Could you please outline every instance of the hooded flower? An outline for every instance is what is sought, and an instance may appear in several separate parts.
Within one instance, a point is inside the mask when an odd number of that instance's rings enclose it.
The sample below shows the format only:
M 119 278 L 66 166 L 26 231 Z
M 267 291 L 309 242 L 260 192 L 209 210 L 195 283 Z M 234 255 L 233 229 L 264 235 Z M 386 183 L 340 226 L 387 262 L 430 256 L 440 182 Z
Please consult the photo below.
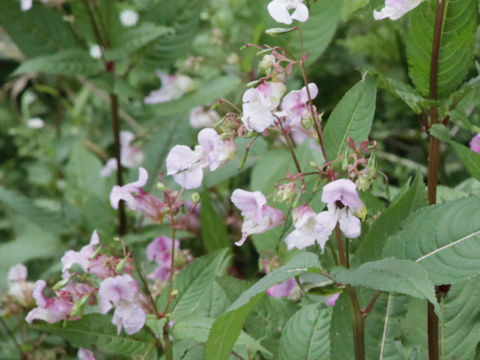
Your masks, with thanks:
M 193 80 L 189 77 L 184 75 L 179 74 L 173 75 L 168 75 L 157 69 L 157 76 L 161 81 L 162 85 L 160 89 L 151 92 L 144 100 L 145 104 L 154 104 L 166 102 L 182 97 L 186 93 L 194 89 L 194 84 Z
M 172 148 L 169 153 L 166 160 L 167 175 L 171 175 L 177 183 L 187 189 L 191 189 L 200 187 L 203 179 L 203 168 L 206 167 L 213 171 L 230 159 L 235 150 L 235 146 L 233 142 L 229 140 L 223 141 L 220 135 L 212 128 L 207 128 L 200 131 L 198 135 L 198 144 L 193 150 L 184 145 L 177 145 Z
M 111 205 L 114 209 L 118 209 L 118 205 L 121 200 L 124 200 L 129 208 L 134 211 L 138 211 L 150 218 L 153 222 L 160 223 L 163 221 L 165 204 L 163 203 L 157 198 L 151 194 L 143 190 L 142 187 L 145 186 L 148 180 L 148 173 L 143 167 L 139 167 L 139 179 L 135 182 L 120 186 L 117 185 L 113 187 L 110 196 L 110 201 Z
M 396 20 L 400 18 L 408 12 L 412 10 L 422 3 L 424 0 L 385 0 L 385 5 L 383 9 L 379 11 L 374 11 L 374 20 L 381 20 L 386 18 L 390 18 L 392 20 Z
M 245 242 L 247 237 L 252 234 L 260 234 L 282 224 L 285 220 L 284 214 L 279 210 L 268 205 L 265 197 L 260 191 L 253 192 L 249 192 L 241 189 L 237 189 L 232 193 L 231 200 L 240 211 L 244 219 L 242 227 L 242 238 L 234 245 L 241 246 Z
M 77 354 L 78 359 L 81 360 L 96 360 L 92 351 L 89 350 L 84 348 L 80 348 Z
M 36 301 L 37 307 L 30 311 L 25 319 L 28 323 L 32 323 L 36 319 L 45 321 L 49 323 L 54 323 L 66 319 L 69 315 L 74 304 L 70 301 L 61 297 L 47 298 L 44 294 L 44 290 L 46 286 L 46 282 L 43 280 L 38 280 L 35 284 L 33 291 L 33 297 Z
M 132 132 L 128 131 L 120 131 L 120 142 L 121 152 L 120 157 L 122 166 L 129 168 L 135 168 L 139 166 L 144 160 L 144 154 L 139 147 L 135 146 L 131 146 L 131 142 L 134 140 L 135 136 Z M 117 162 L 115 158 L 110 158 L 107 162 L 101 172 L 101 176 L 105 177 L 109 176 L 112 172 L 117 170 Z
M 128 274 L 123 274 L 125 275 L 108 278 L 102 281 L 98 294 L 100 299 L 99 303 L 102 314 L 106 314 L 115 306 L 112 323 L 117 326 L 117 331 L 119 335 L 123 327 L 128 335 L 136 333 L 142 329 L 145 323 L 146 315 L 140 304 L 139 289 L 137 282 Z
M 155 239 L 146 247 L 147 260 L 158 262 L 158 266 L 155 270 L 153 276 L 154 278 L 166 281 L 169 276 L 172 259 L 172 239 L 162 236 Z M 175 239 L 175 249 L 179 249 L 180 245 L 179 241 Z
M 303 0 L 274 0 L 269 3 L 267 8 L 270 15 L 276 22 L 287 24 L 287 25 L 292 24 L 293 20 L 297 20 L 301 22 L 307 21 L 309 17 L 309 11 L 307 7 L 303 2 Z
M 215 125 L 220 119 L 220 115 L 214 110 L 206 110 L 201 106 L 192 109 L 189 116 L 189 121 L 191 126 L 195 128 L 200 128 L 211 127 Z
M 93 231 L 91 238 L 90 243 L 82 248 L 79 252 L 72 250 L 67 251 L 61 259 L 63 265 L 62 270 L 64 278 L 70 276 L 69 270 L 74 264 L 78 264 L 83 270 L 83 271 L 88 272 L 90 266 L 92 261 L 91 257 L 95 252 L 95 245 L 99 244 L 99 237 L 97 231 Z
M 283 283 L 276 284 L 268 288 L 266 292 L 268 296 L 273 297 L 284 297 L 289 296 L 296 285 L 297 284 L 295 278 L 291 278 L 289 279 L 282 282 Z
M 308 104 L 308 96 L 307 91 L 305 85 L 301 90 L 297 90 L 289 92 L 284 98 L 281 105 L 281 110 L 285 115 L 287 120 L 287 124 L 291 126 L 296 128 L 303 129 L 301 121 L 303 119 L 311 117 L 311 113 Z M 318 88 L 315 83 L 309 83 L 308 87 L 310 94 L 312 100 L 318 95 Z
M 243 95 L 242 99 L 243 103 L 243 115 L 241 119 L 247 130 L 251 131 L 262 132 L 267 128 L 273 125 L 275 121 L 275 117 L 272 113 L 278 106 L 286 88 L 284 84 L 279 82 L 265 82 L 260 84 L 257 88 L 248 89 Z
M 480 154 L 480 133 L 479 133 L 471 140 L 469 145 L 470 145 L 471 150 L 475 152 Z

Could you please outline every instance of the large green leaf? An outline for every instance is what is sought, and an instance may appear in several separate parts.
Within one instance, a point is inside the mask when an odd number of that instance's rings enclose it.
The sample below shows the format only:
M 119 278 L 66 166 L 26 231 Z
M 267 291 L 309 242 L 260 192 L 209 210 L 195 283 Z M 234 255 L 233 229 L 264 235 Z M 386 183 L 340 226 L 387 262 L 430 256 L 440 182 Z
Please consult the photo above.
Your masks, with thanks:
M 468 171 L 475 179 L 480 180 L 480 154 L 473 151 L 467 147 L 452 140 L 451 139 L 447 129 L 444 125 L 440 124 L 436 124 L 431 127 L 430 131 L 431 135 L 432 135 L 447 143 L 451 145 L 458 155 Z
M 303 35 L 303 48 L 304 52 L 311 52 L 306 64 L 314 63 L 323 53 L 332 40 L 341 17 L 342 8 L 343 4 L 343 0 L 332 1 L 330 0 L 319 0 L 311 5 L 309 18 L 307 22 L 298 24 L 298 26 L 301 30 Z M 287 48 L 299 57 L 301 56 L 301 44 L 298 33 L 294 32 L 291 37 L 290 43 Z
M 0 24 L 5 28 L 9 35 L 15 43 L 26 56 L 31 57 L 54 54 L 58 51 L 78 47 L 79 43 L 71 27 L 68 22 L 64 20 L 63 14 L 59 11 L 46 7 L 35 2 L 33 8 L 29 11 L 21 11 L 19 1 L 0 1 Z
M 83 317 L 79 320 L 66 322 L 65 325 L 61 322 L 53 324 L 35 323 L 32 327 L 60 336 L 76 346 L 88 348 L 92 349 L 97 348 L 102 351 L 110 354 L 126 356 L 143 355 L 153 346 L 155 346 L 155 339 L 145 331 L 133 335 L 128 335 L 122 331 L 118 336 L 116 327 L 111 323 L 112 317 L 108 316 L 96 314 L 91 314 Z
M 377 290 L 389 292 L 394 292 L 428 300 L 434 304 L 438 305 L 435 295 L 434 285 L 429 279 L 427 271 L 420 265 L 410 260 L 401 260 L 393 258 L 386 258 L 379 260 L 365 263 L 354 269 L 348 269 L 341 267 L 337 267 L 331 270 L 330 274 L 333 279 L 339 282 L 355 286 L 361 286 Z
M 349 90 L 335 108 L 329 118 L 324 130 L 325 145 L 327 150 L 328 160 L 333 160 L 339 155 L 343 155 L 347 146 L 347 141 L 350 136 L 357 142 L 367 140 L 371 128 L 376 106 L 376 99 L 377 87 L 374 79 L 369 77 L 357 83 L 353 88 Z
M 232 246 L 231 245 L 224 220 L 219 216 L 213 207 L 208 192 L 204 191 L 201 195 L 200 224 L 201 223 L 202 236 L 205 247 L 210 251 L 214 251 L 223 248 Z
M 352 324 L 351 315 L 351 309 L 350 309 L 348 296 L 344 291 L 337 300 L 332 313 L 330 328 L 330 337 L 329 335 L 330 345 L 331 359 L 354 359 L 354 350 Z
M 30 72 L 39 72 L 71 76 L 78 75 L 90 76 L 103 71 L 103 67 L 100 61 L 93 59 L 84 49 L 70 49 L 59 51 L 50 55 L 45 55 L 28 60 L 19 66 L 15 71 L 13 75 L 17 75 Z
M 449 94 L 464 80 L 472 64 L 474 53 L 475 36 L 477 29 L 478 13 L 476 0 L 445 0 L 445 13 L 439 60 L 438 81 L 438 96 L 443 97 Z M 416 87 L 424 96 L 428 96 L 430 91 L 430 71 L 436 8 L 437 1 L 425 1 L 413 14 L 407 42 L 407 51 L 409 67 L 409 74 Z
M 420 208 L 428 205 L 428 200 L 425 186 L 421 175 L 418 173 L 412 185 L 404 195 L 390 206 L 374 223 L 367 234 L 365 239 L 361 243 L 352 260 L 352 264 L 359 264 L 363 262 L 376 260 L 380 259 L 385 245 L 388 238 L 396 234 L 401 228 L 403 221 L 413 212 Z
M 307 360 L 330 360 L 330 341 L 329 337 L 330 325 L 331 311 L 322 304 L 313 304 L 303 308 L 294 314 L 286 324 L 281 336 L 279 347 L 279 359 L 284 360 L 298 359 Z
M 471 197 L 424 208 L 412 214 L 404 223 L 404 229 L 388 240 L 384 250 L 384 256 L 393 256 L 399 259 L 409 259 L 421 264 L 428 272 L 429 277 L 436 285 L 458 283 L 480 273 L 480 224 L 478 220 L 480 215 L 480 197 Z

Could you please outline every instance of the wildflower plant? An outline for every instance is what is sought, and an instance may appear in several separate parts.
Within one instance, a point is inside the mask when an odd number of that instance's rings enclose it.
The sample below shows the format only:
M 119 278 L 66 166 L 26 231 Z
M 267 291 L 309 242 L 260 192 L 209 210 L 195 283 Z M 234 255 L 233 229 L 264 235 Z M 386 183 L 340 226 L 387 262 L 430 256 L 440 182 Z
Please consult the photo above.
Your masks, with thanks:
M 42 182 L 31 174 L 35 194 L 44 191 L 62 199 L 57 203 L 34 201 L 1 185 L 0 198 L 20 244 L 34 237 L 39 244 L 25 247 L 22 257 L 4 260 L 10 267 L 4 278 L 6 292 L 0 296 L 0 324 L 8 339 L 5 348 L 20 359 L 75 357 L 82 359 L 124 358 L 143 359 L 406 359 L 472 359 L 478 356 L 480 242 L 480 125 L 477 111 L 479 78 L 474 76 L 478 11 L 477 0 L 388 0 L 384 2 L 276 0 L 242 4 L 233 1 L 115 2 L 88 0 L 15 1 L 0 2 L 0 23 L 20 54 L 9 92 L 14 99 L 31 80 L 32 85 L 23 96 L 18 117 L 22 125 L 11 130 L 20 154 L 47 158 L 57 177 Z M 409 155 L 413 145 L 401 141 L 413 141 L 424 158 L 415 160 L 389 153 L 389 146 L 396 146 Z M 348 37 L 379 51 L 347 62 L 339 46 L 355 54 L 367 52 Z M 34 32 L 19 30 L 18 24 L 33 26 L 48 18 L 42 28 L 49 41 L 41 42 Z M 400 46 L 394 69 L 384 65 L 395 56 L 377 48 Z M 54 104 L 63 116 L 51 123 L 46 107 Z M 397 45 L 377 43 L 394 32 Z M 260 25 L 246 37 L 245 24 L 254 21 Z M 381 119 L 393 112 L 401 125 Z M 40 261 L 42 248 L 48 248 L 47 261 Z M 461 177 L 469 179 L 456 186 L 451 185 Z M 34 132 L 39 144 L 29 142 Z

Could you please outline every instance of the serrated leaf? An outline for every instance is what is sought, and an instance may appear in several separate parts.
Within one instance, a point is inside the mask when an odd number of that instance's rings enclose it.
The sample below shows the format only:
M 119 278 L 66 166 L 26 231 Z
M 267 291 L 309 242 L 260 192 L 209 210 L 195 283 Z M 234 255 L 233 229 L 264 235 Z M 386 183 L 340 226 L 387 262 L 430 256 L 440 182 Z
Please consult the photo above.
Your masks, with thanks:
M 480 154 L 473 151 L 469 148 L 452 140 L 451 139 L 447 129 L 444 125 L 440 124 L 434 124 L 430 130 L 430 134 L 451 145 L 458 155 L 463 163 L 467 170 L 475 179 L 480 180 Z
M 202 237 L 204 244 L 208 251 L 212 251 L 231 246 L 226 226 L 223 219 L 219 216 L 213 207 L 208 192 L 204 190 L 201 194 L 200 223 L 201 225 Z
M 359 82 L 348 91 L 332 112 L 328 120 L 324 130 L 325 145 L 327 150 L 328 160 L 332 161 L 339 155 L 343 155 L 347 145 L 347 141 L 350 136 L 358 143 L 367 140 L 371 128 L 376 106 L 376 98 L 377 88 L 375 80 L 370 77 Z
M 421 176 L 418 172 L 414 182 L 406 193 L 386 210 L 381 215 L 374 223 L 367 234 L 365 239 L 361 243 L 355 254 L 355 256 L 352 260 L 352 264 L 359 264 L 363 262 L 376 260 L 380 259 L 385 245 L 389 237 L 395 235 L 401 228 L 403 221 L 413 212 L 420 208 L 428 205 L 428 199 L 425 185 Z
M 297 359 L 308 360 L 330 360 L 330 342 L 329 338 L 331 310 L 326 308 L 324 305 L 312 304 L 301 309 L 292 316 L 286 324 L 281 336 L 279 347 L 279 360 L 286 360 Z
M 347 293 L 343 292 L 337 300 L 332 313 L 330 328 L 330 334 L 329 338 L 330 342 L 331 359 L 354 359 L 354 353 L 353 351 L 354 347 L 353 340 L 352 321 L 350 315 L 351 310 L 349 306 Z
M 336 267 L 330 271 L 331 278 L 339 282 L 355 286 L 361 286 L 377 290 L 397 293 L 428 300 L 438 308 L 438 304 L 435 294 L 434 285 L 430 280 L 427 272 L 421 265 L 409 260 L 401 260 L 393 258 L 386 258 L 379 260 L 365 263 L 354 269 L 348 269 L 341 267 Z
M 63 14 L 56 10 L 35 3 L 31 10 L 27 11 L 21 11 L 18 1 L 0 1 L 0 22 L 14 42 L 26 56 L 33 57 L 41 55 L 54 54 L 61 50 L 74 48 L 79 46 L 79 42 L 68 22 L 63 19 Z
M 388 78 L 380 77 L 380 86 L 384 88 L 402 100 L 411 110 L 417 114 L 419 114 L 423 111 L 422 108 L 426 105 L 428 100 L 423 97 L 418 91 L 409 85 L 400 81 Z
M 144 330 L 134 335 L 127 335 L 124 331 L 117 336 L 117 329 L 111 322 L 111 316 L 95 314 L 91 314 L 85 316 L 78 320 L 74 321 L 68 321 L 64 327 L 62 322 L 51 324 L 46 324 L 42 322 L 34 323 L 32 327 L 60 336 L 76 346 L 88 348 L 97 348 L 102 351 L 110 354 L 126 356 L 143 355 L 155 344 L 155 339 Z
M 393 237 L 389 238 L 383 252 L 384 256 L 393 256 L 399 259 L 408 259 L 419 263 L 427 270 L 429 277 L 436 285 L 457 283 L 465 280 L 480 273 L 480 224 L 478 220 L 480 215 L 480 197 L 472 197 L 427 207 L 419 210 L 411 215 L 404 223 L 403 230 Z
M 478 23 L 477 0 L 446 0 L 444 23 L 440 50 L 438 76 L 438 94 L 440 98 L 449 94 L 464 80 L 472 64 L 474 53 L 475 36 Z M 425 96 L 429 96 L 430 88 L 430 71 L 436 8 L 437 1 L 425 1 L 413 14 L 407 42 L 407 52 L 409 67 L 409 74 L 418 91 Z
M 104 70 L 101 63 L 90 56 L 86 50 L 78 49 L 68 49 L 59 51 L 51 55 L 47 55 L 36 57 L 26 61 L 17 68 L 13 74 L 13 76 L 31 72 L 41 72 L 51 74 L 56 74 L 70 76 L 78 75 L 91 76 Z

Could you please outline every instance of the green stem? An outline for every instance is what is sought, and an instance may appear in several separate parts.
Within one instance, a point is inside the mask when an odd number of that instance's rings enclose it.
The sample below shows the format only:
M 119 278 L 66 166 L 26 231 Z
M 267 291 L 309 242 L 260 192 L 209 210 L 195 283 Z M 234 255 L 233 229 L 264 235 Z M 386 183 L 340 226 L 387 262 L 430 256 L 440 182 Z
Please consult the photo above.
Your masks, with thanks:
M 365 360 L 365 319 L 362 314 L 357 295 L 355 290 L 352 286 L 347 286 L 346 291 L 350 298 L 349 302 L 352 316 L 353 336 L 354 340 L 354 346 L 355 360 Z

